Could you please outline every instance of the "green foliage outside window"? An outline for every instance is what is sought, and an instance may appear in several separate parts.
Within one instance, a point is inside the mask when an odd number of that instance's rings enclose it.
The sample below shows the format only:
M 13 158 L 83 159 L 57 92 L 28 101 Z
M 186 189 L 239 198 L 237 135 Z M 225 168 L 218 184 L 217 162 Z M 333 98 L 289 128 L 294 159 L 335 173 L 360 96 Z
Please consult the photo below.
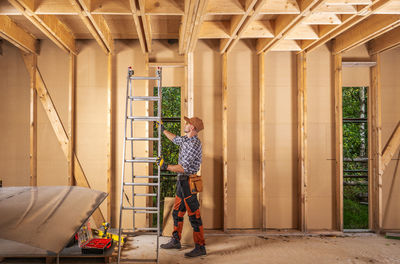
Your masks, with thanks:
M 346 178 L 346 175 L 362 176 L 368 174 L 368 126 L 366 121 L 367 117 L 367 87 L 343 87 L 343 150 L 344 166 L 343 164 L 344 176 L 344 183 L 348 182 L 357 185 L 344 185 L 343 189 L 344 195 L 343 205 L 344 229 L 368 229 L 368 191 L 367 178 Z
M 180 135 L 181 127 L 180 116 L 181 118 L 181 104 L 180 87 L 162 87 L 162 116 L 165 129 L 176 135 Z M 164 200 L 165 197 L 171 197 L 175 196 L 176 174 L 168 171 L 161 171 L 160 210 L 160 217 L 161 215 L 160 223 L 162 223 Z M 166 163 L 169 164 L 178 164 L 179 147 L 173 143 L 163 135 L 161 143 L 162 145 L 162 154 Z M 155 142 L 153 145 L 153 156 L 158 157 L 158 146 Z M 154 125 L 153 132 L 153 136 L 158 137 L 158 129 Z M 158 107 L 156 102 L 154 105 L 154 115 L 157 116 Z M 158 167 L 155 163 L 153 169 L 155 176 L 158 172 Z M 157 96 L 158 92 L 156 87 L 154 87 L 154 95 Z M 156 215 L 154 215 L 153 224 L 156 224 Z M 156 198 L 154 198 L 154 203 L 156 203 Z

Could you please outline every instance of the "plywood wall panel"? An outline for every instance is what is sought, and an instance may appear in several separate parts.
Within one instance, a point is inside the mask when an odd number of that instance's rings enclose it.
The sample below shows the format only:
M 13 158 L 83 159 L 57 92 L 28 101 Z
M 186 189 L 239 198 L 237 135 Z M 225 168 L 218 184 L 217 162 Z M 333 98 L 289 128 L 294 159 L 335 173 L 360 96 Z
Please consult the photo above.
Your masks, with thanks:
M 106 175 L 107 165 L 106 148 L 107 126 L 106 122 L 107 118 L 107 56 L 99 46 L 96 41 L 89 40 L 81 41 L 78 41 L 80 51 L 76 59 L 76 137 L 76 153 L 92 189 L 107 191 L 107 179 Z M 106 203 L 102 203 L 100 208 L 106 218 Z
M 228 114 L 228 210 L 229 216 L 227 228 L 259 228 L 261 224 L 260 207 L 260 197 L 259 150 L 258 99 L 258 57 L 244 42 L 240 42 L 228 56 L 228 103 L 229 107 Z
M 400 70 L 398 66 L 400 63 L 400 48 L 396 48 L 382 53 L 381 58 L 381 67 L 382 111 L 382 147 L 385 146 L 394 130 L 400 120 L 400 106 L 399 102 L 400 98 Z M 383 176 L 382 197 L 383 211 L 383 229 L 400 229 L 400 154 L 398 149 L 387 167 Z
M 329 49 L 324 45 L 307 55 L 307 86 L 308 108 L 308 135 L 307 139 L 308 145 L 308 155 L 307 198 L 307 229 L 333 229 L 334 207 L 333 209 L 335 188 L 334 184 L 335 178 L 335 145 L 334 141 L 335 135 L 334 102 L 334 97 L 332 81 L 331 55 Z
M 266 211 L 267 217 L 267 228 L 297 228 L 298 211 L 297 205 L 297 104 L 296 71 L 295 56 L 290 52 L 271 52 L 266 55 L 265 59 L 266 107 L 266 191 L 267 207 Z
M 222 95 L 221 83 L 222 57 L 218 51 L 209 47 L 205 42 L 200 40 L 197 45 L 194 55 L 194 115 L 200 117 L 203 121 L 205 128 L 199 135 L 203 147 L 202 168 L 202 174 L 204 186 L 204 192 L 200 194 L 202 220 L 205 228 L 210 229 L 215 229 L 222 228 L 223 220 L 222 177 Z
M 3 53 L 0 57 L 0 91 L 1 95 L 0 104 L 0 169 L 1 173 L 0 178 L 3 182 L 3 186 L 26 186 L 30 184 L 29 135 L 29 113 L 30 97 L 29 93 L 30 81 L 29 74 L 25 66 L 20 50 L 4 40 L 2 45 Z

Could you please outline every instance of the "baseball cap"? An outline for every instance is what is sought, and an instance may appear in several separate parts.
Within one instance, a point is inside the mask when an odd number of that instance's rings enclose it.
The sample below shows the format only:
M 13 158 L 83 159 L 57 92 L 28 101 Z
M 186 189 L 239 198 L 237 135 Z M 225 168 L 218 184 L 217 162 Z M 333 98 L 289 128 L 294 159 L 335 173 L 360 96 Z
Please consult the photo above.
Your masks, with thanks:
M 185 116 L 184 115 L 184 120 L 194 126 L 197 132 L 199 132 L 204 129 L 203 121 L 200 118 L 196 117 L 189 118 Z

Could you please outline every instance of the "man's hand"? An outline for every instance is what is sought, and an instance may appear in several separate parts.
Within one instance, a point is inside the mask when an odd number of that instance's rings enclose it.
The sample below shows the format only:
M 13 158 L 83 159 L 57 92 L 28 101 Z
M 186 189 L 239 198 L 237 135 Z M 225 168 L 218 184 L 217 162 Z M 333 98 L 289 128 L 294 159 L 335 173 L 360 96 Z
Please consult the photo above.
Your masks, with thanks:
M 163 133 L 165 129 L 165 128 L 162 121 L 156 121 L 156 127 L 161 129 L 161 133 Z
M 164 160 L 162 156 L 161 156 L 157 158 L 156 162 L 158 166 L 161 166 L 159 167 L 163 170 L 167 170 L 168 166 L 168 165 Z

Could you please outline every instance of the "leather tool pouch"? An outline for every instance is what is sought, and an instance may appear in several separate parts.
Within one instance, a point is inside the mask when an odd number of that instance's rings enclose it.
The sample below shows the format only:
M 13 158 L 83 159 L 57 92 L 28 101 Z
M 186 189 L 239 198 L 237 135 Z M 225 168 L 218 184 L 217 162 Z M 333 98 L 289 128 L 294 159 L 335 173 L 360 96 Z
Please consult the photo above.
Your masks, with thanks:
M 201 176 L 199 176 L 195 174 L 189 176 L 189 182 L 190 190 L 192 194 L 196 194 L 196 193 L 204 191 L 203 190 L 203 184 Z

